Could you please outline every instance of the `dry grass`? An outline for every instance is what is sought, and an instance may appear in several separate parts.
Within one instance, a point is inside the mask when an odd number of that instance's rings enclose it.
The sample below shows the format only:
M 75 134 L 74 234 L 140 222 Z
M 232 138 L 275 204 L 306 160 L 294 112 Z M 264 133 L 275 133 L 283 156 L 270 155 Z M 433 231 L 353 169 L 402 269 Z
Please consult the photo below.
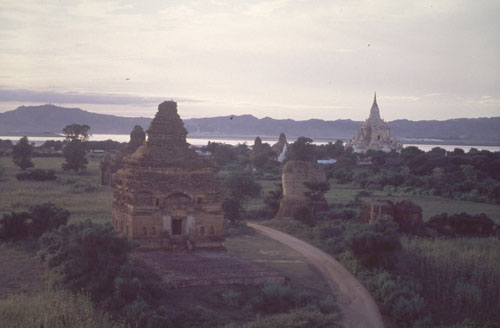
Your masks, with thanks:
M 0 268 L 0 298 L 4 298 L 12 294 L 21 292 L 30 294 L 38 292 L 42 289 L 42 279 L 44 272 L 44 268 L 33 252 L 28 250 L 22 249 L 21 245 L 17 245 L 17 246 L 0 244 Z
M 89 298 L 84 295 L 74 295 L 68 292 L 60 291 L 46 291 L 33 296 L 23 295 L 14 295 L 6 299 L 0 301 L 0 327 L 38 328 L 42 327 L 61 328 L 69 327 L 92 328 L 119 327 L 124 326 L 111 321 L 108 315 L 96 309 Z
M 4 174 L 0 179 L 0 214 L 12 211 L 19 211 L 26 210 L 31 206 L 49 201 L 60 207 L 67 209 L 71 212 L 70 223 L 88 219 L 100 223 L 111 221 L 112 187 L 102 187 L 98 185 L 98 173 L 99 159 L 90 159 L 87 170 L 83 173 L 64 172 L 61 167 L 64 158 L 34 158 L 33 161 L 36 168 L 56 170 L 57 180 L 44 182 L 28 181 L 17 181 L 14 175 L 21 171 L 12 163 L 11 157 L 0 157 L 0 166 L 5 168 Z

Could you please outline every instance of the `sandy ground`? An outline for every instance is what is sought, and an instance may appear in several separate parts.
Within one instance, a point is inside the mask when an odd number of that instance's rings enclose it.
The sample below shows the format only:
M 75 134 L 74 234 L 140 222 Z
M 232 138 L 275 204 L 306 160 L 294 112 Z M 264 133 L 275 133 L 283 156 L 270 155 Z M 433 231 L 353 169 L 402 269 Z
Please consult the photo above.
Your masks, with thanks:
M 375 302 L 364 286 L 349 272 L 337 261 L 329 255 L 321 250 L 307 243 L 289 235 L 271 228 L 252 223 L 246 223 L 257 231 L 290 247 L 305 256 L 311 265 L 315 266 L 319 270 L 326 280 L 337 299 L 338 304 L 343 314 L 343 326 L 350 328 L 376 328 L 383 327 L 382 318 Z

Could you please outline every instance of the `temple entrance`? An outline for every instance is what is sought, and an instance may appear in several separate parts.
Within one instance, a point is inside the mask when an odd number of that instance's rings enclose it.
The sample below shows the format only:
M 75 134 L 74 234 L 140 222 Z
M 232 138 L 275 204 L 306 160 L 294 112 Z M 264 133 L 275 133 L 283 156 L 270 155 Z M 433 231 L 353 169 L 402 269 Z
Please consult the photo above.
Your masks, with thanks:
M 172 218 L 171 225 L 172 223 L 171 229 L 172 227 L 172 235 L 182 235 L 182 218 Z

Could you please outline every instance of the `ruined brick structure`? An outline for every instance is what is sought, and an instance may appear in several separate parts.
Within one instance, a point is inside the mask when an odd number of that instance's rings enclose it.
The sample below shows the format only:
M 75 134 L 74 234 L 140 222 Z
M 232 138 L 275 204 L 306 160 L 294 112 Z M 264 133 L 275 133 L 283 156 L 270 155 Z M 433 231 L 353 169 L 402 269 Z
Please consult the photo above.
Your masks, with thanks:
M 368 223 L 372 223 L 386 216 L 390 217 L 399 224 L 400 230 L 406 232 L 415 232 L 423 223 L 422 208 L 410 200 L 405 199 L 397 202 L 395 204 L 389 200 L 371 200 L 361 204 L 360 212 L 360 216 L 362 220 Z
M 347 143 L 347 147 L 352 147 L 354 151 L 363 153 L 369 150 L 381 150 L 385 152 L 389 152 L 393 150 L 400 151 L 403 146 L 395 140 L 390 138 L 390 129 L 386 122 L 380 118 L 380 113 L 375 94 L 369 117 L 361 126 L 358 130 L 357 137 Z
M 282 132 L 280 134 L 278 142 L 271 147 L 271 148 L 276 154 L 276 158 L 281 164 L 286 158 L 286 154 L 288 146 L 288 141 L 287 143 L 286 135 Z
M 108 186 L 112 185 L 113 175 L 116 171 L 115 169 L 114 171 L 115 162 L 112 156 L 109 152 L 106 152 L 105 156 L 101 159 L 99 167 L 99 184 L 103 186 Z
M 113 157 L 110 153 L 107 152 L 100 162 L 99 171 L 99 183 L 104 186 L 112 186 L 116 172 L 123 167 L 123 161 L 126 156 L 131 154 L 135 152 L 139 146 L 143 144 L 145 140 L 145 133 L 142 127 L 137 124 L 133 129 L 130 135 L 130 140 L 126 147 L 120 151 L 117 155 Z
M 140 242 L 141 246 L 147 248 L 201 248 L 222 246 L 223 237 L 223 217 L 220 198 L 212 165 L 190 148 L 186 140 L 187 132 L 177 112 L 177 104 L 171 100 L 159 104 L 158 111 L 147 132 L 148 139 L 132 154 L 124 158 L 124 166 L 116 174 L 113 208 L 113 223 L 116 230 Z
M 293 216 L 295 209 L 301 206 L 307 205 L 307 200 L 304 194 L 307 190 L 307 188 L 304 184 L 304 182 L 326 182 L 326 176 L 324 170 L 318 165 L 312 162 L 298 161 L 288 161 L 284 167 L 282 174 L 283 196 L 276 218 L 288 218 Z

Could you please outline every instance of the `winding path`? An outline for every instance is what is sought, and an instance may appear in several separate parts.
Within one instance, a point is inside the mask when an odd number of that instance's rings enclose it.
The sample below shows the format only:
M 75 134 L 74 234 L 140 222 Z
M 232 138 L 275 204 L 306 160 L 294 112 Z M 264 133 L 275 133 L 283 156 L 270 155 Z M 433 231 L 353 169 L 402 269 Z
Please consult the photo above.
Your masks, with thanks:
M 339 306 L 343 314 L 343 326 L 350 328 L 384 328 L 382 318 L 375 302 L 363 285 L 337 261 L 329 255 L 321 250 L 305 242 L 287 234 L 268 227 L 252 223 L 246 223 L 260 233 L 265 235 L 286 245 L 305 256 L 308 262 L 319 270 L 326 280 L 337 300 Z

